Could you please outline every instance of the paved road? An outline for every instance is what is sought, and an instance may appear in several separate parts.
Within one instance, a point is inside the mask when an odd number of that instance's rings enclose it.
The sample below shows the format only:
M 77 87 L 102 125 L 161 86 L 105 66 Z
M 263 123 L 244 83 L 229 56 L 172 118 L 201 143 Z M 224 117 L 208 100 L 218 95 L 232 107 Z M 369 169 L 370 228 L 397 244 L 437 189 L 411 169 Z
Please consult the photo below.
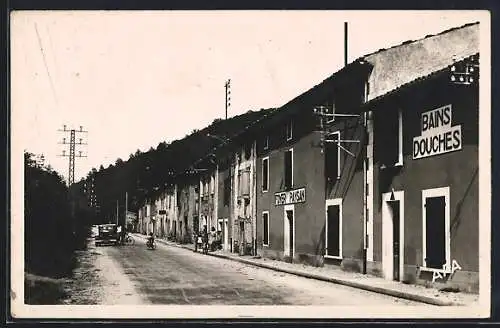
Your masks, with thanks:
M 133 286 L 139 297 L 149 304 L 234 305 L 397 305 L 426 305 L 330 283 L 305 278 L 205 255 L 187 250 L 158 243 L 158 247 L 155 251 L 146 249 L 144 241 L 136 238 L 136 244 L 132 246 L 110 247 L 99 247 L 99 252 L 121 268 L 122 273 Z

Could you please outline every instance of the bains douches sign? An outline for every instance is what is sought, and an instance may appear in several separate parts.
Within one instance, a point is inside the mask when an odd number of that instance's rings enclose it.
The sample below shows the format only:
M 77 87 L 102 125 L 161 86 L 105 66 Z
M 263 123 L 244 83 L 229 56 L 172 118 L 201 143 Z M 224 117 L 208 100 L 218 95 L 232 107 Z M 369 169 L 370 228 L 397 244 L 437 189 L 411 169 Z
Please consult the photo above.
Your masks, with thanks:
M 461 150 L 462 146 L 462 142 L 461 125 L 452 126 L 452 105 L 447 105 L 421 114 L 421 135 L 413 138 L 413 159 L 418 159 L 442 154 L 454 151 Z

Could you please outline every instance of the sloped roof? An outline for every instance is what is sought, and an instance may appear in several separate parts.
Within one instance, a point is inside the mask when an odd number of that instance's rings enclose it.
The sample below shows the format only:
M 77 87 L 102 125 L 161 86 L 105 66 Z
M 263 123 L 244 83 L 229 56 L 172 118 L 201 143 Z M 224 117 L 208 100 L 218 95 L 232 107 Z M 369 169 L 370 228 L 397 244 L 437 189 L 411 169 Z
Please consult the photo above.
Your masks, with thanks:
M 267 124 L 271 124 L 285 116 L 291 115 L 305 108 L 310 108 L 322 101 L 332 92 L 333 85 L 340 83 L 346 78 L 357 78 L 369 73 L 368 79 L 370 86 L 367 102 L 377 99 L 394 92 L 402 87 L 431 76 L 451 66 L 455 62 L 479 53 L 479 23 L 472 23 L 444 31 L 415 41 L 409 40 L 388 49 L 381 49 L 375 52 L 361 57 L 329 76 L 324 80 L 291 100 L 279 108 L 267 110 L 262 116 L 252 117 L 253 121 L 249 121 L 231 141 L 236 141 L 248 131 L 258 129 Z
M 435 35 L 430 35 L 422 39 L 414 41 L 406 41 L 399 45 L 387 49 L 383 49 L 363 57 L 363 58 L 374 67 L 369 78 L 370 90 L 367 101 L 377 98 L 396 89 L 410 82 L 424 77 L 449 66 L 454 62 L 462 60 L 479 52 L 479 23 L 472 23 L 445 31 Z
M 201 130 L 177 141 L 175 145 L 173 144 L 168 148 L 172 151 L 169 155 L 179 159 L 176 164 L 176 171 L 180 172 L 188 167 L 198 164 L 217 149 L 238 137 L 243 133 L 251 126 L 255 124 L 265 117 L 275 109 L 262 109 L 258 111 L 249 111 L 243 114 L 237 116 L 231 117 L 226 120 L 220 120 Z M 190 153 L 185 153 L 188 148 Z
M 368 101 L 361 106 L 368 108 L 374 103 L 389 96 L 393 95 L 404 89 L 432 78 L 441 74 L 445 72 L 451 72 L 451 68 L 455 65 L 461 63 L 465 61 L 470 60 L 471 57 L 466 57 L 466 58 L 459 60 L 454 61 L 448 65 L 439 70 L 436 70 L 424 76 L 420 76 L 413 80 L 401 85 L 390 91 Z M 479 52 L 478 52 L 470 56 L 477 57 L 479 56 Z
M 360 58 L 332 74 L 322 81 L 308 90 L 302 93 L 286 103 L 267 116 L 266 123 L 271 124 L 277 120 L 284 116 L 292 115 L 305 108 L 312 110 L 315 106 L 322 104 L 331 94 L 334 86 L 343 82 L 347 78 L 358 78 L 362 75 L 364 79 L 371 69 L 371 65 L 362 58 Z

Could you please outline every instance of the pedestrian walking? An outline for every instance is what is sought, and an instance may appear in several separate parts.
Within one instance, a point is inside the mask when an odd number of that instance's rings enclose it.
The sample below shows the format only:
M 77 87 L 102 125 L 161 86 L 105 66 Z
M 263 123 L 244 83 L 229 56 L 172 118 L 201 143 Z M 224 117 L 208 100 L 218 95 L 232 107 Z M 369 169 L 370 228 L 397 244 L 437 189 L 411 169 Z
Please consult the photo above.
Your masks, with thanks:
M 209 242 L 210 250 L 213 251 L 215 250 L 216 236 L 216 231 L 214 227 L 212 227 L 211 230 L 209 238 Z
M 207 227 L 205 224 L 203 231 L 202 237 L 203 251 L 205 253 L 209 252 L 208 251 L 209 236 L 208 235 Z

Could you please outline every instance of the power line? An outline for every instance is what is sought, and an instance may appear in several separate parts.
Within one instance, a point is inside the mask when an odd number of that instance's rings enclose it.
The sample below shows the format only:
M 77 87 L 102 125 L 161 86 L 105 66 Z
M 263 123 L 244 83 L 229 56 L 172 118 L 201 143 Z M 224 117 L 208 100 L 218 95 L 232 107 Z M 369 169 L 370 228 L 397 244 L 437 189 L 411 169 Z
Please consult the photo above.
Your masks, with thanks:
M 58 104 L 58 100 L 57 96 L 53 82 L 47 63 L 44 50 L 42 43 L 41 38 L 38 31 L 37 25 L 38 24 L 34 23 L 35 30 L 37 37 L 39 45 L 43 60 L 45 68 L 46 68 L 46 72 L 48 76 L 49 81 L 55 100 L 57 106 Z

